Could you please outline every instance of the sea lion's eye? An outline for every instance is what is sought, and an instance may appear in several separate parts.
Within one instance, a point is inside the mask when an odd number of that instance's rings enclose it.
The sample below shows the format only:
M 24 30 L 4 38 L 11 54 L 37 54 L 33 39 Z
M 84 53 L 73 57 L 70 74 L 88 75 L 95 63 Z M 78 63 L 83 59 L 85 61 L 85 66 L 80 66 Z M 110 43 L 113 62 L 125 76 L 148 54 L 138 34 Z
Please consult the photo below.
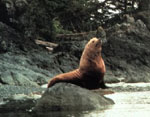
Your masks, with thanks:
M 93 44 L 95 41 L 92 41 Z

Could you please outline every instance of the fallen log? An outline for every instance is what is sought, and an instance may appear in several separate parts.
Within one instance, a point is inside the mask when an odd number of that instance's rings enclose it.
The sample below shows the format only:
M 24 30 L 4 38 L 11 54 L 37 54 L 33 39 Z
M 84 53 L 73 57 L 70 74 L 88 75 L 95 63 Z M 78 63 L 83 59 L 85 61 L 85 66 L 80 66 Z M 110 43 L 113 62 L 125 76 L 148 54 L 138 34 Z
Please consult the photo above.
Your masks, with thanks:
M 83 32 L 79 33 L 67 34 L 58 34 L 55 36 L 59 38 L 60 37 L 70 37 L 79 36 L 83 36 L 87 35 L 91 33 L 95 33 L 95 31 L 92 31 L 88 32 Z
M 58 46 L 58 44 L 50 42 L 39 40 L 35 40 L 35 42 L 36 44 L 46 46 L 44 47 L 54 48 Z

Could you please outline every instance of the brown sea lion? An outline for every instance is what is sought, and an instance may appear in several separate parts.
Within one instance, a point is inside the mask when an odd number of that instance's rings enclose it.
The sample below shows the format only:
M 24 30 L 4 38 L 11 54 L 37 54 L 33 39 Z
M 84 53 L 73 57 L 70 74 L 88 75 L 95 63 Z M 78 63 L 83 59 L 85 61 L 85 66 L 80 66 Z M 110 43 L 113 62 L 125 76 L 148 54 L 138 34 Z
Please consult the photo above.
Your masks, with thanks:
M 57 83 L 62 82 L 66 82 L 78 85 L 79 86 L 89 89 L 106 88 L 107 88 L 104 82 L 104 75 L 106 71 L 104 62 L 101 54 L 102 48 L 102 44 L 101 40 L 96 38 L 92 38 L 86 45 L 81 57 L 80 62 L 79 68 L 70 72 L 66 73 L 60 74 L 52 78 L 48 83 L 48 88 L 52 86 Z

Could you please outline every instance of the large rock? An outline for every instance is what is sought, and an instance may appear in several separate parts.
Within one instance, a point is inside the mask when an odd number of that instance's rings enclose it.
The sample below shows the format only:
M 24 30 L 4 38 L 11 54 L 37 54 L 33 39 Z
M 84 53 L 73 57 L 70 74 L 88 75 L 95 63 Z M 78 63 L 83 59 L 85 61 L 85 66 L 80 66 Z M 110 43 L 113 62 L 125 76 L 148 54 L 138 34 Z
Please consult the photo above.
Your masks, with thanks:
M 53 53 L 53 54 L 47 51 L 44 48 L 40 47 L 33 42 L 33 40 L 23 38 L 22 35 L 15 30 L 9 26 L 1 22 L 0 23 L 0 83 L 3 84 L 13 85 L 26 86 L 34 86 L 41 85 L 47 83 L 49 79 L 55 75 L 60 73 L 69 71 L 74 69 L 78 67 L 78 59 L 73 55 L 71 55 L 67 53 L 61 52 Z
M 144 11 L 140 12 L 134 15 L 135 19 L 138 20 L 139 19 L 143 21 L 146 25 L 149 30 L 150 30 L 150 12 L 148 11 Z M 142 2 L 141 1 L 141 3 L 142 3 Z
M 47 70 L 43 68 L 42 69 L 42 65 L 44 65 L 43 61 L 45 61 L 41 58 L 43 58 L 42 54 L 38 59 L 38 61 L 40 62 L 36 63 L 36 59 L 31 55 L 25 55 L 27 56 L 22 55 L 18 55 L 13 53 L 6 53 L 4 54 L 0 54 L 0 59 L 1 57 L 0 64 L 0 82 L 3 84 L 15 85 L 24 86 L 36 86 L 44 84 L 48 82 L 49 77 L 52 77 L 52 73 L 51 73 Z M 40 64 L 41 66 L 41 67 L 39 66 Z
M 35 44 L 33 38 L 32 40 L 30 39 L 24 38 L 24 36 L 22 35 L 23 34 L 17 31 L 13 28 L 9 26 L 2 22 L 0 22 L 0 53 L 9 52 L 20 52 L 18 53 L 30 51 L 38 49 L 39 49 L 39 50 L 43 48 L 41 48 Z
M 83 111 L 97 109 L 101 109 L 109 105 L 111 105 L 115 103 L 111 100 L 93 92 L 79 87 L 72 84 L 63 83 L 59 83 L 54 86 L 48 89 L 47 90 L 43 95 L 41 99 L 38 101 L 36 106 L 35 107 L 35 111 L 49 111 L 47 112 L 54 111 Z
M 25 95 L 29 95 L 33 93 L 42 94 L 42 91 L 46 90 L 45 89 L 40 87 L 36 87 L 30 86 L 26 87 L 28 86 L 20 86 L 6 85 L 0 85 L 0 102 L 4 101 L 6 98 L 11 98 L 14 96 L 12 95 L 17 95 L 21 94 Z
M 113 27 L 109 28 L 107 31 L 107 38 L 108 42 L 103 45 L 103 54 L 105 62 L 107 67 L 106 80 L 110 78 L 117 77 L 121 79 L 124 79 L 125 82 L 150 82 L 150 72 L 149 74 L 150 68 L 150 34 L 149 36 L 150 33 L 146 26 L 141 20 L 137 20 L 136 22 L 118 24 Z

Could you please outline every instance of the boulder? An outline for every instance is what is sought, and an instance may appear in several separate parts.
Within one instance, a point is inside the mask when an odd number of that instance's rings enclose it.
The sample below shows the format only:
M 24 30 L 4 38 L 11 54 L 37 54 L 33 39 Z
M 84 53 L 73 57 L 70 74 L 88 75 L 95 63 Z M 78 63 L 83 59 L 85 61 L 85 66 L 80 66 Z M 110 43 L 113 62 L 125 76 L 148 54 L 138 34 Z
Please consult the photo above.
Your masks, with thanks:
M 141 11 L 143 12 L 139 12 L 133 16 L 136 18 L 134 19 L 138 20 L 138 19 L 142 20 L 143 23 L 144 21 L 144 25 L 145 23 L 147 27 L 150 31 L 150 12 L 148 11 Z M 141 1 L 141 3 L 142 3 L 142 2 Z
M 48 111 L 46 112 L 55 111 L 84 111 L 88 110 L 101 109 L 106 107 L 106 106 L 114 104 L 114 103 L 112 100 L 105 97 L 101 95 L 95 93 L 89 90 L 81 88 L 81 87 L 71 84 L 63 83 L 59 83 L 46 90 L 47 91 L 43 94 L 41 99 L 39 99 L 35 107 L 34 111 L 39 111 L 43 112 Z

